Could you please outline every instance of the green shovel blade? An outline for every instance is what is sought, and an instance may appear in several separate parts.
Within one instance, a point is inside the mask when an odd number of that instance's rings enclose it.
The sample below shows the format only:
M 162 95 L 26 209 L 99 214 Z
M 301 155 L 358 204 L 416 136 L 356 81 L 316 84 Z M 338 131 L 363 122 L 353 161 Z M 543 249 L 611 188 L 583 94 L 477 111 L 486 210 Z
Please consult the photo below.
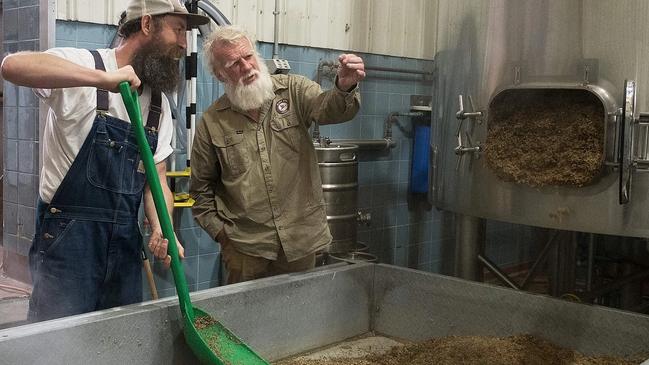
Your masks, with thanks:
M 267 365 L 269 364 L 258 355 L 224 326 L 219 322 L 215 321 L 210 315 L 194 307 L 194 312 L 196 316 L 193 322 L 185 318 L 185 324 L 184 331 L 187 342 L 196 356 L 203 362 L 209 364 L 242 365 Z
M 119 85 L 121 95 L 132 123 L 145 170 L 146 178 L 150 188 L 164 237 L 168 239 L 168 252 L 171 257 L 171 267 L 178 295 L 181 312 L 183 316 L 185 338 L 187 343 L 197 357 L 205 364 L 224 365 L 245 365 L 268 364 L 226 328 L 208 314 L 192 306 L 183 268 L 179 258 L 173 227 L 170 220 L 156 168 L 153 159 L 153 155 L 147 140 L 143 124 L 137 92 L 131 92 L 128 82 L 123 82 Z M 201 329 L 196 329 L 198 324 Z

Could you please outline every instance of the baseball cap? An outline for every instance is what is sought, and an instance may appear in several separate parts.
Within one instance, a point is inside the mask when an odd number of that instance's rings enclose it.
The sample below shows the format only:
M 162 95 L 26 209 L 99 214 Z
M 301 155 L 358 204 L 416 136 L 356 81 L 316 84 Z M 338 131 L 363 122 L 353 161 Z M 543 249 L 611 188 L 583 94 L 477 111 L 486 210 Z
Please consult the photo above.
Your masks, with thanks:
M 185 16 L 187 20 L 188 26 L 196 26 L 206 24 L 209 22 L 209 18 L 205 16 L 196 14 L 189 13 L 188 11 L 180 0 L 130 0 L 126 12 L 126 17 L 124 21 L 127 22 L 138 19 L 146 15 L 160 15 L 169 14 Z

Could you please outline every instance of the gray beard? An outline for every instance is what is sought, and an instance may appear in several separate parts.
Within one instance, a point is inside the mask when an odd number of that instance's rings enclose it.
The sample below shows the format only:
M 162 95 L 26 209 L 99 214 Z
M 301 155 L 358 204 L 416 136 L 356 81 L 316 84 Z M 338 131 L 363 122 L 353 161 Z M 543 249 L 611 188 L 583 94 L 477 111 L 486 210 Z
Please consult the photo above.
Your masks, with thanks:
M 271 100 L 275 97 L 272 80 L 265 63 L 259 62 L 260 71 L 254 71 L 259 77 L 252 83 L 246 86 L 242 82 L 243 78 L 235 84 L 226 81 L 224 87 L 224 91 L 231 103 L 238 108 L 244 111 L 247 111 L 259 109 L 266 101 Z

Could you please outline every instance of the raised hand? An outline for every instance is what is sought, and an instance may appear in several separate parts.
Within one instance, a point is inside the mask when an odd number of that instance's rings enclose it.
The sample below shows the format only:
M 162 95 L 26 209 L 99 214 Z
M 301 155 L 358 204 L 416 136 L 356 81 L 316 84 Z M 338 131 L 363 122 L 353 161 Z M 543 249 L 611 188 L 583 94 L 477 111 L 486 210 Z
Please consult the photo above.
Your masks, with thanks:
M 362 58 L 353 54 L 343 54 L 338 57 L 339 65 L 337 72 L 337 87 L 343 91 L 349 91 L 359 82 L 365 78 L 364 62 L 363 62 Z

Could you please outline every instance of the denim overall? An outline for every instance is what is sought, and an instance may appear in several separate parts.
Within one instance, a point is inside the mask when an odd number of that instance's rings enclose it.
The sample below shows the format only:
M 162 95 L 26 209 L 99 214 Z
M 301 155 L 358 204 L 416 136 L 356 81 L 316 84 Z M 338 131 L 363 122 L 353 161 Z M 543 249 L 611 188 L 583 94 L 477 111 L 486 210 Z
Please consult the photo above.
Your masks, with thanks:
M 88 136 L 49 205 L 39 199 L 36 214 L 36 232 L 29 255 L 33 286 L 28 315 L 29 321 L 40 321 L 138 302 L 142 300 L 142 238 L 138 226 L 138 212 L 145 180 L 144 172 L 141 166 L 137 143 L 130 123 L 107 115 L 101 111 L 108 111 L 108 91 L 97 89 L 97 115 Z M 160 92 L 153 92 L 151 109 L 147 123 L 147 138 L 153 152 L 157 144 L 157 128 L 160 115 Z M 96 51 L 92 51 L 96 69 L 105 70 L 102 59 Z

